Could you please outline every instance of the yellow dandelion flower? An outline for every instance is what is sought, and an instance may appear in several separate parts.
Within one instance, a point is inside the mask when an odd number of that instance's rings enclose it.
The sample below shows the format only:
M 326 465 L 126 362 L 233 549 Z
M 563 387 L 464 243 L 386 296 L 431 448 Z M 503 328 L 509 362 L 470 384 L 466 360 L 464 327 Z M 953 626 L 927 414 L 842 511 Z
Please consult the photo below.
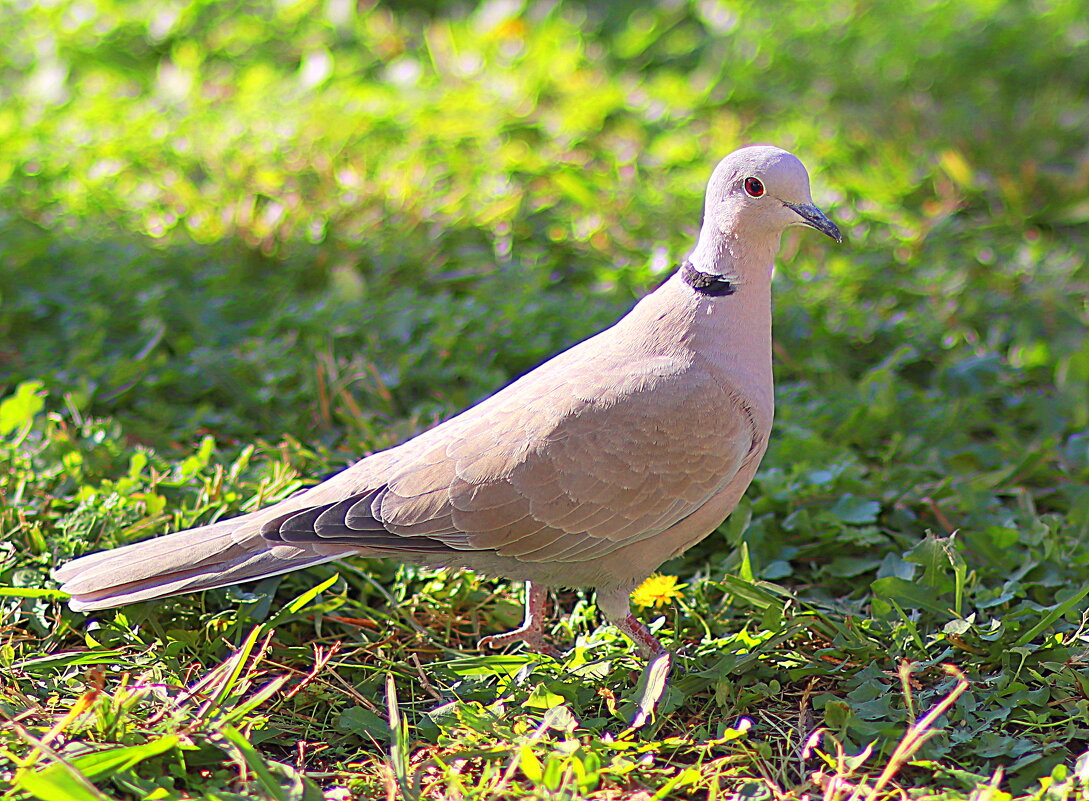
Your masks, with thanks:
M 632 600 L 638 607 L 662 606 L 684 596 L 682 590 L 688 586 L 687 584 L 678 584 L 676 576 L 655 574 L 647 578 L 632 594 Z

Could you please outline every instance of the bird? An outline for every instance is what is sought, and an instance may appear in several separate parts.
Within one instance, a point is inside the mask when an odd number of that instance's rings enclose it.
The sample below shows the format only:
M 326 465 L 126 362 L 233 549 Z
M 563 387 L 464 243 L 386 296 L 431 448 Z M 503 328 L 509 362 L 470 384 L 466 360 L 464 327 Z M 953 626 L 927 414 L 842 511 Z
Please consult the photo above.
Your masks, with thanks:
M 841 230 L 812 202 L 808 172 L 796 156 L 778 147 L 756 144 L 731 152 L 715 166 L 706 188 L 703 218 L 696 243 L 677 270 L 612 326 L 569 348 L 470 408 L 399 445 L 365 457 L 327 480 L 264 508 L 222 521 L 80 557 L 59 567 L 54 574 L 74 611 L 87 612 L 259 579 L 359 555 L 389 557 L 428 567 L 460 569 L 525 583 L 525 620 L 517 630 L 484 638 L 480 645 L 495 648 L 521 642 L 530 651 L 558 653 L 545 635 L 548 591 L 559 587 L 594 588 L 599 611 L 648 659 L 668 652 L 630 609 L 630 593 L 665 561 L 679 555 L 714 531 L 736 506 L 752 480 L 767 448 L 774 412 L 772 360 L 772 272 L 782 233 L 790 226 L 808 226 L 841 243 Z

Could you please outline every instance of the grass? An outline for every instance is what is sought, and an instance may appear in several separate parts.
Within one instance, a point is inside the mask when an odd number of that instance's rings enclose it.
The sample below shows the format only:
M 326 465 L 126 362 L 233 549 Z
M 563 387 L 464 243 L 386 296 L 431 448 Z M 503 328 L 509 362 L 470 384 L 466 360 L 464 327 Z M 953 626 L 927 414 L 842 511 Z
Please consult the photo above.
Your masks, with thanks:
M 1088 33 L 1083 3 L 759 3 L 488 5 L 314 3 L 60 3 L 0 14 L 0 398 L 0 715 L 0 773 L 7 799 L 351 798 L 538 799 L 1072 799 L 1089 794 L 1089 287 Z M 795 149 L 810 166 L 816 199 L 849 235 L 840 249 L 803 233 L 787 236 L 776 278 L 777 424 L 771 447 L 744 503 L 716 534 L 662 570 L 684 585 L 675 601 L 641 612 L 676 654 L 672 679 L 635 661 L 621 635 L 601 625 L 590 595 L 563 591 L 551 636 L 572 651 L 562 660 L 475 651 L 476 639 L 517 622 L 520 598 L 501 583 L 362 559 L 242 586 L 84 617 L 64 608 L 48 572 L 69 556 L 249 510 L 428 427 L 618 317 L 691 247 L 703 183 L 719 156 L 751 140 Z

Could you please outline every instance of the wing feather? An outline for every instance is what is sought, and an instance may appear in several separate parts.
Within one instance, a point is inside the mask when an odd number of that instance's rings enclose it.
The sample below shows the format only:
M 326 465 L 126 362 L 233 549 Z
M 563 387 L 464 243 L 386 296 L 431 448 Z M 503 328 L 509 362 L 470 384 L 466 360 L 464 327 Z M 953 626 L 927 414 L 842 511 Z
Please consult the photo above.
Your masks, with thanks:
M 394 551 L 432 553 L 485 550 L 524 562 L 591 560 L 665 530 L 700 507 L 732 478 L 753 444 L 753 431 L 744 415 L 708 374 L 691 367 L 680 374 L 674 363 L 658 360 L 645 369 L 606 364 L 600 373 L 547 386 L 536 381 L 517 396 L 491 398 L 469 413 L 421 436 L 412 448 L 396 454 L 386 475 L 369 474 L 374 484 L 343 500 L 292 512 L 267 522 L 261 532 L 267 539 L 295 545 L 318 541 Z M 695 417 L 709 417 L 698 438 L 689 437 Z

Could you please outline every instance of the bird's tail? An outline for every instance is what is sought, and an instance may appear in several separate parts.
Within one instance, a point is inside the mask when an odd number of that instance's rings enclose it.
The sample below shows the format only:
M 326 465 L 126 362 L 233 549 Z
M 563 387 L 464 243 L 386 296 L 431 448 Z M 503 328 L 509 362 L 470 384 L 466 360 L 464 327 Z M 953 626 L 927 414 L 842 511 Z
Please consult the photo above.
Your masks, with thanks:
M 97 610 L 194 591 L 219 587 L 280 574 L 341 558 L 350 552 L 340 548 L 303 548 L 267 541 L 260 534 L 261 522 L 267 518 L 266 510 L 79 558 L 65 564 L 54 572 L 54 578 L 62 583 L 61 590 L 70 594 L 69 605 L 74 611 Z

